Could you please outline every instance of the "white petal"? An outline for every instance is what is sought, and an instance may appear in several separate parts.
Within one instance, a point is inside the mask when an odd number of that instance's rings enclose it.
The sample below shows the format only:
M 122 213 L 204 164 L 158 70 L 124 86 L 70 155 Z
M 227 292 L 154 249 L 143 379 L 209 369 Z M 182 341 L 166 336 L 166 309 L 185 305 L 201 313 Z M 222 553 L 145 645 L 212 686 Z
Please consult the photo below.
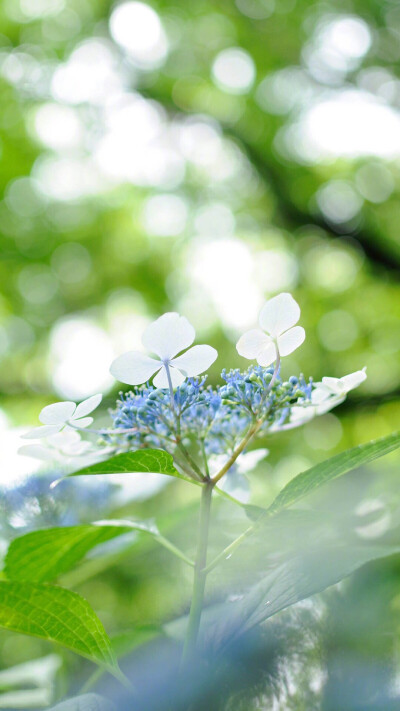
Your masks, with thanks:
M 294 406 L 291 410 L 289 422 L 287 425 L 286 429 L 289 429 L 300 426 L 304 424 L 314 418 L 316 414 L 316 408 L 308 406 L 304 407 L 298 406 Z
M 355 372 L 345 376 L 340 379 L 341 382 L 345 389 L 346 393 L 355 388 L 359 386 L 362 382 L 366 380 L 367 377 L 366 372 L 366 368 Z
M 278 337 L 278 345 L 279 351 L 281 356 L 287 356 L 300 346 L 304 342 L 305 338 L 305 330 L 301 327 L 297 326 L 292 328 L 282 335 Z
M 56 455 L 54 451 L 43 446 L 43 445 L 38 444 L 36 445 L 23 445 L 18 449 L 18 453 L 22 455 L 36 458 L 41 460 L 50 461 L 55 459 Z
M 62 448 L 66 446 L 73 445 L 81 441 L 81 436 L 77 430 L 66 427 L 63 431 L 51 436 L 48 441 L 50 445 L 58 448 Z
M 260 351 L 268 344 L 271 343 L 271 339 L 262 331 L 259 329 L 253 329 L 246 332 L 241 336 L 236 345 L 236 349 L 240 355 L 248 359 L 255 359 Z
M 161 389 L 168 388 L 169 386 L 166 369 L 164 365 L 156 376 L 153 381 L 154 386 Z M 185 379 L 185 375 L 175 368 L 170 366 L 169 369 L 172 385 L 173 389 L 177 387 L 183 383 Z
M 316 406 L 316 415 L 322 415 L 328 412 L 335 407 L 340 404 L 346 399 L 346 395 L 338 395 L 334 397 L 331 397 L 324 401 L 320 404 Z
M 218 356 L 218 352 L 212 347 L 208 345 L 196 345 L 180 356 L 171 360 L 171 365 L 177 368 L 187 377 L 195 376 L 201 374 L 209 368 Z
M 32 439 L 48 437 L 55 434 L 59 432 L 63 425 L 45 425 L 41 427 L 38 427 L 20 436 L 25 439 Z
M 195 331 L 193 327 L 186 318 L 174 312 L 170 312 L 165 314 L 149 325 L 143 334 L 142 339 L 143 344 L 150 352 L 155 353 L 163 360 L 167 360 L 173 357 L 183 350 L 187 348 L 193 343 L 195 336 Z
M 311 400 L 312 404 L 317 405 L 323 402 L 329 398 L 332 393 L 332 391 L 321 384 L 323 383 L 315 383 L 316 387 L 313 390 L 311 394 Z
M 257 356 L 257 360 L 258 364 L 264 367 L 268 367 L 270 365 L 275 361 L 277 357 L 276 346 L 272 340 L 268 340 L 266 344 L 260 351 Z
M 270 431 L 274 432 L 279 431 L 284 431 L 296 428 L 306 423 L 312 419 L 316 414 L 316 408 L 312 406 L 307 406 L 303 407 L 294 405 L 291 410 L 289 421 L 281 425 L 275 424 L 270 427 Z
M 143 383 L 150 379 L 155 372 L 160 368 L 161 364 L 160 362 L 145 355 L 145 354 L 135 351 L 130 351 L 116 358 L 111 365 L 110 370 L 111 374 L 118 380 L 125 383 L 133 385 L 138 385 Z
M 308 421 L 314 417 L 315 413 L 315 408 L 308 406 L 293 406 L 290 413 L 290 422 L 300 422 L 300 423 Z
M 80 428 L 85 428 L 89 426 L 93 423 L 93 418 L 91 417 L 84 417 L 86 418 L 82 418 L 75 420 L 74 421 L 74 425 Z
M 96 394 L 86 399 L 79 404 L 76 409 L 71 419 L 74 420 L 86 416 L 98 407 L 102 399 L 102 394 Z
M 91 450 L 92 446 L 90 442 L 85 441 L 81 441 L 63 449 L 63 453 L 67 455 L 74 456 L 79 456 Z
M 344 392 L 344 386 L 339 378 L 324 376 L 322 379 L 322 386 L 329 390 L 332 394 L 340 394 Z
M 74 413 L 76 408 L 76 403 L 69 401 L 65 401 L 52 404 L 42 409 L 39 416 L 39 420 L 46 425 L 56 425 L 65 423 L 69 419 L 71 418 Z
M 282 293 L 266 302 L 260 312 L 259 321 L 261 328 L 273 337 L 278 336 L 296 324 L 300 317 L 300 309 L 297 303 L 289 293 Z

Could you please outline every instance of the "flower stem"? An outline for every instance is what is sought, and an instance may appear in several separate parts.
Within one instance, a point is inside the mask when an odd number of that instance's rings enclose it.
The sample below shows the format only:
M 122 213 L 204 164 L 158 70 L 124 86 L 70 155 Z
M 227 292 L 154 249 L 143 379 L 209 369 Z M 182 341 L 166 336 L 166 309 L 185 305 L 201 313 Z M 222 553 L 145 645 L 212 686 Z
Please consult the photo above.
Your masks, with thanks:
M 207 574 L 217 566 L 219 562 L 225 559 L 230 556 L 235 549 L 247 538 L 254 533 L 257 527 L 257 522 L 256 522 L 250 526 L 239 536 L 220 553 L 214 559 L 206 568 L 206 572 Z
M 188 462 L 196 479 L 204 481 L 206 478 L 181 441 L 180 431 L 180 412 L 176 410 L 175 406 L 173 386 L 168 362 L 164 363 L 166 371 L 168 382 L 170 397 L 171 408 L 172 412 L 175 416 L 176 424 L 176 439 L 175 437 L 176 444 L 185 458 Z
M 174 414 L 176 414 L 175 412 L 175 408 L 174 393 L 171 375 L 168 362 L 167 361 L 163 363 L 166 371 L 168 383 L 170 397 L 171 409 Z
M 159 534 L 155 539 L 159 544 L 163 546 L 176 556 L 192 567 L 196 564 L 191 560 L 179 549 L 170 541 L 163 536 Z
M 182 668 L 193 659 L 196 649 L 202 611 L 207 573 L 206 571 L 209 530 L 210 514 L 212 498 L 213 485 L 211 481 L 205 483 L 202 490 L 197 552 L 194 571 L 193 592 L 186 636 L 183 652 L 182 663 Z
M 181 440 L 179 435 L 177 435 L 175 441 L 178 448 L 181 452 L 190 465 L 192 472 L 198 480 L 203 481 L 207 481 L 207 479 L 202 472 L 183 444 Z
M 245 436 L 233 453 L 219 472 L 213 477 L 212 481 L 214 485 L 226 474 L 231 467 L 253 437 L 257 432 L 261 426 L 264 420 L 258 420 L 250 427 Z
M 68 426 L 80 432 L 85 433 L 95 434 L 99 436 L 109 435 L 113 435 L 132 434 L 138 431 L 138 427 L 124 429 L 120 428 L 114 429 L 95 429 L 87 427 L 83 428 L 76 425 L 72 423 L 68 422 Z
M 266 398 L 272 389 L 278 376 L 279 371 L 281 362 L 281 358 L 278 347 L 277 342 L 275 346 L 276 348 L 276 360 L 273 374 L 270 382 L 268 386 L 265 390 L 262 396 L 260 404 L 260 409 Z
M 206 476 L 208 478 L 210 478 L 210 474 L 207 456 L 205 448 L 204 438 L 200 439 L 200 446 L 203 459 Z
M 256 434 L 262 425 L 264 420 L 263 418 L 256 420 L 251 426 L 243 439 L 222 468 L 212 479 L 214 485 L 227 473 L 238 457 L 243 451 L 247 445 Z M 262 396 L 258 413 L 261 414 L 261 407 L 272 388 L 278 375 L 280 366 L 280 356 L 277 345 L 276 348 L 277 356 L 273 374 L 270 382 L 268 386 L 265 390 Z

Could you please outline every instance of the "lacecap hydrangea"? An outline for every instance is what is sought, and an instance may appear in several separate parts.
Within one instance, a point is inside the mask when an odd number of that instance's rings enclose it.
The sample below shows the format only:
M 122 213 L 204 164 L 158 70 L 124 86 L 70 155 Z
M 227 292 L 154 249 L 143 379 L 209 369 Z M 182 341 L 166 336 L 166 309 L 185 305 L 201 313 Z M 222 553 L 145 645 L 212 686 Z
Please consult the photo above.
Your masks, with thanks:
M 154 357 L 139 351 L 129 351 L 114 360 L 109 371 L 121 382 L 133 387 L 127 392 L 121 392 L 115 408 L 111 410 L 112 428 L 91 429 L 92 418 L 87 416 L 100 404 L 101 395 L 95 395 L 78 405 L 71 402 L 55 403 L 44 408 L 38 418 L 43 425 L 23 436 L 30 439 L 40 439 L 40 444 L 22 446 L 22 453 L 44 457 L 43 451 L 54 452 L 62 438 L 71 440 L 69 458 L 75 461 L 88 454 L 88 448 L 75 438 L 85 432 L 90 437 L 96 436 L 100 446 L 90 445 L 90 454 L 109 452 L 114 453 L 146 447 L 164 449 L 174 455 L 177 467 L 194 479 L 210 480 L 210 462 L 225 455 L 226 461 L 211 480 L 215 482 L 231 469 L 254 438 L 297 427 L 343 402 L 348 392 L 362 383 L 366 377 L 365 368 L 340 378 L 324 377 L 319 383 L 300 375 L 282 376 L 282 359 L 300 346 L 305 338 L 304 328 L 296 325 L 300 317 L 300 307 L 289 293 L 281 293 L 265 303 L 259 315 L 259 327 L 243 333 L 237 344 L 237 352 L 245 358 L 256 362 L 246 369 L 222 370 L 221 384 L 215 387 L 208 385 L 205 373 L 217 358 L 217 351 L 209 345 L 193 345 L 196 331 L 186 318 L 174 312 L 165 314 L 148 326 L 142 337 L 143 345 Z

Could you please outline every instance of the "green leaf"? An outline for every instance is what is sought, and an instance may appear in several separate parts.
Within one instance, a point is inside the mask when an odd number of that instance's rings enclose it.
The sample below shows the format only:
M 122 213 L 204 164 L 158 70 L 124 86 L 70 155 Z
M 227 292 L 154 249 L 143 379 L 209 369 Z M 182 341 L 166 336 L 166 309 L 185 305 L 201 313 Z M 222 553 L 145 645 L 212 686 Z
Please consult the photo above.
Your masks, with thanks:
M 150 535 L 171 552 L 190 564 L 190 560 L 170 542 L 162 536 L 154 521 L 111 520 L 89 525 L 44 529 L 26 534 L 13 540 L 7 552 L 4 571 L 8 579 L 36 582 L 49 582 L 74 568 L 76 564 L 91 550 L 95 547 L 121 535 L 134 532 L 143 532 Z
M 119 670 L 111 644 L 102 624 L 86 600 L 75 593 L 60 587 L 13 581 L 0 581 L 0 627 L 19 633 L 37 637 L 57 643 L 90 660 L 106 668 L 117 676 L 121 675 Z
M 155 449 L 144 449 L 130 452 L 122 453 L 115 455 L 108 459 L 78 470 L 68 475 L 64 478 L 76 476 L 91 475 L 117 474 L 124 473 L 128 474 L 133 473 L 156 473 L 163 474 L 179 478 L 193 483 L 193 480 L 179 473 L 174 466 L 172 455 L 163 450 Z
M 96 694 L 91 693 L 72 698 L 61 703 L 49 710 L 50 711 L 115 711 L 115 707 L 111 702 Z
M 274 514 L 300 500 L 322 485 L 352 470 L 361 465 L 365 464 L 393 451 L 400 447 L 400 433 L 395 433 L 386 437 L 352 448 L 316 465 L 294 477 L 281 491 L 267 510 L 268 514 Z
M 22 580 L 36 582 L 43 582 L 53 580 L 63 573 L 67 572 L 93 548 L 116 537 L 133 530 L 143 530 L 143 525 L 137 524 L 123 525 L 117 525 L 87 525 L 59 528 L 52 528 L 31 532 L 15 539 L 10 543 L 5 562 L 5 571 L 7 578 L 14 580 Z
M 243 508 L 245 512 L 247 517 L 252 521 L 258 521 L 260 517 L 265 515 L 267 511 L 267 509 L 260 507 L 256 505 L 247 504 L 243 504 Z

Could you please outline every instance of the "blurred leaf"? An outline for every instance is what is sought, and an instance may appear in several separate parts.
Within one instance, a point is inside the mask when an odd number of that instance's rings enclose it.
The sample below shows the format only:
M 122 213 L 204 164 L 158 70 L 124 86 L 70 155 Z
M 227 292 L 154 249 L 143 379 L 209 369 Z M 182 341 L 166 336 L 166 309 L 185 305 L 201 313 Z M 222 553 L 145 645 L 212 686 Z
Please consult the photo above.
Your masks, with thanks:
M 350 449 L 320 463 L 301 473 L 292 479 L 281 491 L 268 509 L 268 514 L 273 514 L 297 502 L 322 485 L 350 471 L 363 464 L 370 462 L 391 452 L 400 447 L 400 433 L 395 433 L 388 436 Z
M 110 641 L 100 621 L 86 600 L 75 593 L 59 587 L 21 582 L 12 582 L 0 581 L 0 626 L 12 631 L 37 637 L 57 643 L 102 666 L 119 678 L 120 673 Z
M 88 475 L 118 474 L 123 473 L 158 473 L 180 478 L 193 483 L 193 480 L 179 473 L 174 466 L 172 455 L 162 450 L 154 449 L 146 449 L 118 454 L 110 458 L 79 470 L 68 475 L 68 477 Z
M 146 530 L 142 524 L 132 525 L 87 525 L 67 527 L 63 528 L 59 527 L 31 532 L 15 539 L 11 543 L 5 560 L 5 573 L 9 579 L 41 582 L 50 581 L 69 570 L 93 548 L 100 544 L 133 530 Z
M 115 707 L 111 702 L 96 694 L 86 694 L 81 696 L 70 699 L 61 703 L 49 710 L 50 711 L 115 711 Z
M 336 543 L 317 545 L 311 550 L 289 554 L 284 562 L 276 565 L 270 560 L 271 568 L 263 578 L 244 592 L 240 585 L 239 591 L 231 590 L 228 600 L 209 607 L 203 613 L 201 625 L 201 640 L 206 653 L 221 654 L 225 647 L 252 628 L 300 601 L 314 595 L 339 582 L 368 562 L 400 552 L 400 545 L 379 545 L 375 543 L 370 545 L 354 544 L 342 540 Z M 165 628 L 167 635 L 177 639 L 184 639 L 188 617 L 186 616 L 167 624 Z
M 273 569 L 241 599 L 231 604 L 231 613 L 226 616 L 226 621 L 234 634 L 241 634 L 256 625 L 268 619 L 282 610 L 337 583 L 368 562 L 400 552 L 400 543 L 396 545 L 352 545 L 347 542 L 341 542 L 335 546 L 319 546 L 315 549 L 295 556 Z
M 7 577 L 12 580 L 18 580 L 40 582 L 50 582 L 62 574 L 69 571 L 93 548 L 114 538 L 130 532 L 143 532 L 149 534 L 170 551 L 187 562 L 192 563 L 173 544 L 163 537 L 153 521 L 110 520 L 106 522 L 97 524 L 67 527 L 57 527 L 28 533 L 13 540 L 6 555 L 5 572 Z
M 253 521 L 256 521 L 268 511 L 265 508 L 250 504 L 243 504 L 242 506 L 248 518 Z

